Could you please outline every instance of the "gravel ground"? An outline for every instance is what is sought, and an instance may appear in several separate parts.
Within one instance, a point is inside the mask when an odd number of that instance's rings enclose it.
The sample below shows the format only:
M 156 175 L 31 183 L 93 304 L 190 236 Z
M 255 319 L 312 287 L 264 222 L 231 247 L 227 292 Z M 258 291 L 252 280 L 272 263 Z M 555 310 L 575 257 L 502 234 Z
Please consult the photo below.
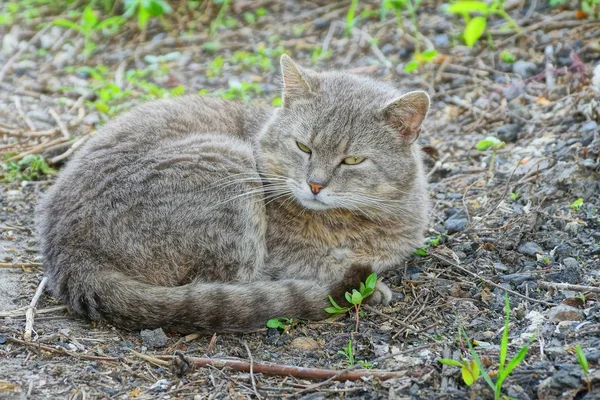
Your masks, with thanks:
M 466 331 L 490 374 L 498 370 L 506 292 L 510 298 L 509 358 L 534 337 L 525 359 L 505 381 L 503 393 L 516 399 L 600 399 L 600 168 L 600 21 L 579 18 L 575 8 L 550 8 L 546 2 L 526 1 L 507 7 L 523 33 L 501 29 L 499 18 L 489 20 L 495 51 L 483 41 L 470 50 L 458 40 L 463 23 L 442 13 L 439 2 L 423 1 L 418 14 L 422 45 L 434 45 L 440 55 L 411 75 L 403 71 L 416 49 L 409 22 L 400 28 L 391 13 L 384 19 L 366 11 L 345 36 L 347 2 L 295 1 L 234 2 L 222 15 L 222 27 L 211 23 L 219 18 L 220 5 L 205 1 L 194 11 L 181 4 L 168 19 L 169 28 L 154 20 L 143 37 L 131 21 L 112 37 L 96 37 L 97 50 L 85 59 L 83 37 L 58 26 L 42 27 L 61 13 L 46 5 L 40 15 L 0 26 L 0 152 L 6 165 L 30 154 L 42 154 L 56 170 L 104 121 L 135 104 L 156 97 L 199 92 L 275 104 L 279 95 L 278 56 L 285 51 L 301 64 L 316 69 L 334 68 L 372 75 L 404 87 L 424 88 L 432 92 L 433 106 L 420 138 L 430 170 L 430 191 L 434 206 L 429 233 L 430 245 L 385 278 L 395 293 L 392 306 L 364 310 L 357 333 L 352 315 L 318 323 L 296 322 L 284 330 L 266 329 L 243 335 L 185 336 L 172 332 L 127 332 L 73 317 L 67 308 L 46 293 L 39 298 L 32 340 L 24 342 L 25 312 L 43 276 L 33 230 L 35 200 L 53 183 L 51 173 L 30 181 L 19 179 L 3 183 L 0 193 L 0 398 L 80 399 L 267 398 L 494 398 L 483 378 L 467 388 L 457 368 L 440 365 L 437 358 L 471 359 L 464 335 L 459 335 L 460 326 Z M 363 378 L 357 381 L 312 382 L 304 379 L 235 371 L 217 366 L 196 368 L 177 375 L 161 355 L 241 360 L 337 370 L 349 368 L 349 360 L 339 353 L 351 339 L 356 360 L 372 363 L 372 369 L 396 372 L 392 379 Z M 492 159 L 492 152 L 476 150 L 477 143 L 489 135 L 506 142 Z M 582 346 L 590 367 L 589 386 L 575 355 L 575 344 Z M 379 2 L 361 2 L 357 11 L 378 10 Z M 511 53 L 516 61 L 510 64 L 499 59 L 502 51 Z

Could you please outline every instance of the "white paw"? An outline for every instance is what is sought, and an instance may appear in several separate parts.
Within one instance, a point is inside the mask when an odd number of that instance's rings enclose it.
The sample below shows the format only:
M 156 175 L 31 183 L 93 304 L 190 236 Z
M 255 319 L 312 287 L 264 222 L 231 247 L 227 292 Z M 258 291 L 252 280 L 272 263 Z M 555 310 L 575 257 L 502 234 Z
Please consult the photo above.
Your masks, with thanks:
M 392 299 L 392 292 L 386 284 L 382 282 L 377 282 L 375 289 L 372 295 L 367 298 L 367 304 L 372 305 L 389 305 Z

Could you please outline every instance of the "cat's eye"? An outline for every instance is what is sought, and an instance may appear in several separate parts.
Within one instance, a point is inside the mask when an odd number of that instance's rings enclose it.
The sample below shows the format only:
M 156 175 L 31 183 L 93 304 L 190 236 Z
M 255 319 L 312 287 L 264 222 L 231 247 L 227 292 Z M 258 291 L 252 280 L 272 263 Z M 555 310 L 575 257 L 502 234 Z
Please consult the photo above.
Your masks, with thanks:
M 356 165 L 361 163 L 366 159 L 363 157 L 359 157 L 352 156 L 345 158 L 342 162 L 343 164 L 350 165 Z
M 301 150 L 306 153 L 310 154 L 312 152 L 311 149 L 302 143 L 297 141 L 296 143 L 300 150 Z

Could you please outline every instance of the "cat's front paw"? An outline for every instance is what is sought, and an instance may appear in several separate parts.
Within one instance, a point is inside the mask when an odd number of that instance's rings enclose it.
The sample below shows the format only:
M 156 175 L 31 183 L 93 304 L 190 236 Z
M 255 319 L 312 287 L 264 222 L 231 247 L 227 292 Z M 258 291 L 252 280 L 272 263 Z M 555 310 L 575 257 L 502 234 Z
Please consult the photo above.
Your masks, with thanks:
M 392 292 L 386 284 L 382 282 L 377 282 L 374 292 L 367 298 L 366 302 L 370 305 L 389 305 L 392 299 Z

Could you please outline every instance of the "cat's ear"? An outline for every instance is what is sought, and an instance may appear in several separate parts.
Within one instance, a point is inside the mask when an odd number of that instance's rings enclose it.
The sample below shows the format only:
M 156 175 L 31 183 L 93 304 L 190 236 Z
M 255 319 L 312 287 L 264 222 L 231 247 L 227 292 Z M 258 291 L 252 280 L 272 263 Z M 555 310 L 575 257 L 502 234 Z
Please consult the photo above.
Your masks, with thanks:
M 403 139 L 412 142 L 418 137 L 421 125 L 427 115 L 430 105 L 430 96 L 424 91 L 413 91 L 403 95 L 387 104 L 381 111 L 387 123 L 397 130 Z
M 299 66 L 288 56 L 284 54 L 280 57 L 281 72 L 283 81 L 282 102 L 285 108 L 293 102 L 297 100 L 309 98 L 314 92 L 316 85 L 310 73 Z

